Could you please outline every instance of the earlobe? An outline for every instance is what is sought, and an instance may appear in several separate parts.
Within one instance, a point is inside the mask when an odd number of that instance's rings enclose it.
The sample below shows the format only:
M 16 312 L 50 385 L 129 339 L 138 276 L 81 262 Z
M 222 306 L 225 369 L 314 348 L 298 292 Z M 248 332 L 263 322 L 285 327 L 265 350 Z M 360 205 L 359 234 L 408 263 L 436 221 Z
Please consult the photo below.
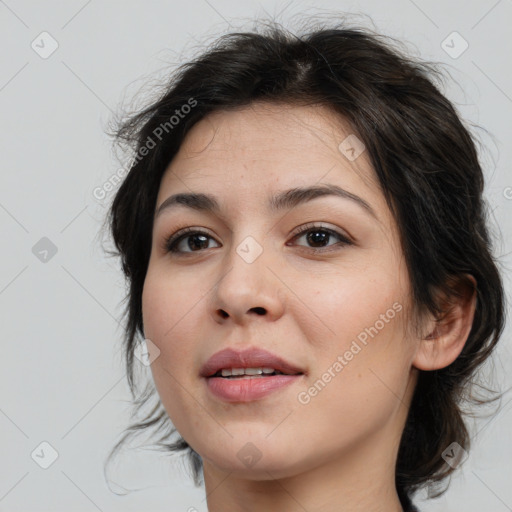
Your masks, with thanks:
M 450 297 L 443 300 L 443 309 L 445 313 L 441 319 L 430 321 L 428 333 L 424 338 L 419 340 L 418 348 L 411 364 L 419 370 L 430 371 L 445 368 L 455 361 L 463 349 L 472 327 L 476 304 L 476 281 L 473 276 L 466 274 L 467 279 L 461 279 Z

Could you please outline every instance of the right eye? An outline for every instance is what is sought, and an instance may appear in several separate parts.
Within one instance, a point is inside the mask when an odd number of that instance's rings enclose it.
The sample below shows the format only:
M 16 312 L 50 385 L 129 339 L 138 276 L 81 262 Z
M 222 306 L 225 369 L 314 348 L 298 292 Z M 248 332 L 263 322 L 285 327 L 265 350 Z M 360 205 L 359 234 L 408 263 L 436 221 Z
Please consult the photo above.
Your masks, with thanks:
M 209 244 L 208 239 L 215 240 L 204 231 L 197 230 L 194 228 L 187 228 L 185 229 L 173 234 L 166 239 L 164 244 L 167 251 L 175 254 L 195 252 L 198 252 L 202 249 L 207 249 Z M 186 246 L 190 251 L 185 250 Z

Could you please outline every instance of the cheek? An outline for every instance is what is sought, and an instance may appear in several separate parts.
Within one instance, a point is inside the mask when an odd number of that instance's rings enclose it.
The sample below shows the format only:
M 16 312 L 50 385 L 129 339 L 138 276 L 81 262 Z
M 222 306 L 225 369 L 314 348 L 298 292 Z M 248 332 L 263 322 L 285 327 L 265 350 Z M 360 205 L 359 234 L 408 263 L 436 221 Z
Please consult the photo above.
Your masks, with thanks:
M 332 340 L 332 346 L 319 354 L 307 384 L 301 391 L 300 404 L 296 418 L 301 420 L 296 424 L 297 432 L 315 432 L 316 448 L 319 453 L 328 453 L 333 449 L 345 449 L 356 444 L 360 439 L 367 439 L 401 416 L 406 410 L 403 404 L 407 402 L 405 395 L 408 388 L 410 372 L 410 352 L 402 335 L 402 320 L 399 312 L 383 326 L 379 323 L 375 326 L 375 317 L 366 331 L 363 324 L 356 325 L 350 322 L 350 315 L 345 323 L 340 316 L 338 324 L 341 334 Z M 353 332 L 353 336 L 343 334 L 342 327 Z M 364 336 L 357 337 L 362 332 Z
M 403 286 L 403 277 L 396 272 L 390 273 L 382 261 L 381 265 L 362 266 L 350 266 L 325 276 L 320 276 L 314 280 L 303 281 L 305 288 L 296 295 L 308 297 L 307 304 L 312 314 L 295 316 L 302 321 L 302 330 L 311 334 L 320 348 L 342 350 L 344 346 L 359 335 L 363 342 L 365 336 L 369 339 L 368 329 L 375 333 L 375 324 L 378 331 L 396 329 L 401 324 L 408 289 Z M 321 324 L 321 332 L 317 329 Z
M 150 264 L 145 280 L 142 295 L 142 311 L 144 330 L 145 336 L 157 344 L 162 337 L 163 333 L 170 328 L 170 316 L 174 316 L 173 314 L 169 315 L 169 312 L 173 312 L 176 305 L 172 291 L 166 285 L 166 280 L 160 279 L 158 273 L 151 270 Z
M 309 295 L 311 308 L 318 316 L 312 321 L 313 315 L 302 316 L 300 329 L 306 333 L 315 355 L 309 382 L 310 388 L 304 389 L 303 402 L 310 401 L 306 408 L 315 408 L 319 415 L 326 415 L 335 422 L 346 422 L 348 413 L 359 425 L 386 414 L 401 404 L 397 396 L 402 396 L 408 381 L 410 361 L 414 347 L 404 336 L 404 328 L 407 288 L 403 286 L 404 276 L 389 271 L 383 258 L 379 265 L 347 269 L 328 280 L 329 289 L 317 288 Z
M 156 265 L 150 266 L 144 284 L 142 296 L 142 312 L 145 336 L 153 341 L 163 351 L 167 350 L 175 339 L 180 337 L 186 325 L 191 322 L 188 318 L 202 297 L 201 289 L 178 274 L 170 274 Z
M 148 271 L 144 285 L 142 297 L 142 310 L 145 336 L 157 346 L 160 352 L 158 356 L 151 365 L 151 369 L 157 390 L 165 407 L 171 416 L 175 412 L 179 412 L 184 405 L 183 394 L 183 388 L 192 377 L 191 373 L 194 368 L 194 357 L 197 347 L 193 342 L 198 323 L 195 306 L 201 298 L 201 291 L 193 287 L 188 287 L 196 293 L 183 293 L 183 285 L 177 280 L 163 279 L 162 274 L 152 271 Z

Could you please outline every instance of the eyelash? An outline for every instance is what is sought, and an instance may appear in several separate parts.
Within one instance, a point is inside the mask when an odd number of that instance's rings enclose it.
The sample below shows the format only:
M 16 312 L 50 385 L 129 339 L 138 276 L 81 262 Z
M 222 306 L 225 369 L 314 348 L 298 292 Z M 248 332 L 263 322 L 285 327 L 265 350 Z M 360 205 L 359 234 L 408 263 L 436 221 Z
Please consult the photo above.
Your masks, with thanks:
M 195 229 L 195 228 L 188 227 L 171 235 L 164 240 L 164 250 L 175 254 L 176 255 L 190 254 L 203 252 L 203 250 L 184 252 L 177 251 L 177 245 L 184 239 L 192 235 L 204 235 L 213 239 L 207 232 Z M 301 229 L 292 235 L 293 241 L 308 232 L 324 232 L 339 238 L 340 242 L 335 244 L 338 248 L 353 245 L 353 242 L 347 237 L 339 232 L 325 227 L 311 223 L 301 227 Z M 328 249 L 333 246 L 327 246 L 327 248 L 317 248 L 305 247 L 314 253 L 324 253 L 340 249 Z

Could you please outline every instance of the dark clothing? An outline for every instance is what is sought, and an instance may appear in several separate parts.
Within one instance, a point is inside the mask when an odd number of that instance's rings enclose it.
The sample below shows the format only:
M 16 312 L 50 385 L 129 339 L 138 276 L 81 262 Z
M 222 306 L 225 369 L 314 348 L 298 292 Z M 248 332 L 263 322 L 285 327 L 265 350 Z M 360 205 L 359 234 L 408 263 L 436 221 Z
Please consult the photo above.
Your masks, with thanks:
M 414 505 L 410 497 L 406 495 L 399 493 L 399 496 L 404 512 L 420 512 Z

